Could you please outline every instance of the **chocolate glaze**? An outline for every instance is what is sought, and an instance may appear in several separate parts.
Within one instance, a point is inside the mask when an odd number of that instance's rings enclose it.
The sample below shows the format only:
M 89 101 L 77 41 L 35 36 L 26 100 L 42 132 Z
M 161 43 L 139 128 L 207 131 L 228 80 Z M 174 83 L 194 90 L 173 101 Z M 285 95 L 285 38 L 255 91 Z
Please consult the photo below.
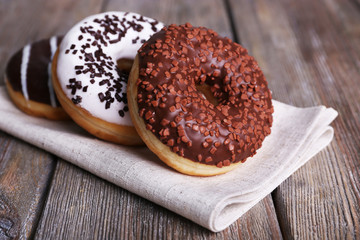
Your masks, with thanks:
M 27 88 L 29 99 L 38 102 L 46 104 L 51 105 L 50 92 L 49 88 L 48 83 L 50 77 L 49 66 L 52 60 L 50 43 L 50 39 L 44 39 L 31 44 L 29 60 L 26 73 Z M 22 48 L 12 56 L 7 65 L 6 70 L 6 75 L 8 80 L 14 91 L 18 92 L 22 92 L 21 73 L 21 66 L 22 62 L 23 48 Z M 57 37 L 57 45 L 61 42 L 62 37 Z M 60 106 L 60 105 L 56 98 L 56 106 Z
M 265 137 L 270 134 L 273 109 L 271 101 L 271 95 L 264 76 L 253 57 L 249 56 L 246 49 L 227 38 L 218 36 L 214 31 L 202 27 L 196 28 L 188 24 L 179 26 L 171 25 L 152 36 L 139 50 L 139 66 L 138 93 L 137 99 L 139 108 L 139 114 L 144 120 L 147 128 L 174 152 L 181 156 L 193 161 L 220 167 L 229 165 L 233 163 L 246 160 L 249 156 L 253 156 L 258 148 L 260 148 Z M 212 93 L 217 100 L 218 106 L 211 103 L 195 86 L 204 84 L 209 85 Z

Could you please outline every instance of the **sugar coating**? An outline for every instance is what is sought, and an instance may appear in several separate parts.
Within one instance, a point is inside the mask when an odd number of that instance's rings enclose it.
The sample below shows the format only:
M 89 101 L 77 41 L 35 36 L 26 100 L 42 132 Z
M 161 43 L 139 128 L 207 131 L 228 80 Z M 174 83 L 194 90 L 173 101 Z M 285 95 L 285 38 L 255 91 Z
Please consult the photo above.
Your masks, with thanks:
M 148 38 L 161 29 L 164 25 L 156 20 L 142 16 L 136 13 L 116 12 L 107 12 L 95 15 L 86 18 L 74 26 L 65 36 L 59 48 L 59 53 L 57 69 L 58 78 L 63 91 L 70 100 L 75 104 L 86 110 L 91 114 L 96 117 L 111 123 L 132 126 L 132 124 L 128 110 L 126 94 L 127 74 L 119 70 L 117 66 L 116 61 L 120 59 L 134 59 L 138 50 L 141 46 Z

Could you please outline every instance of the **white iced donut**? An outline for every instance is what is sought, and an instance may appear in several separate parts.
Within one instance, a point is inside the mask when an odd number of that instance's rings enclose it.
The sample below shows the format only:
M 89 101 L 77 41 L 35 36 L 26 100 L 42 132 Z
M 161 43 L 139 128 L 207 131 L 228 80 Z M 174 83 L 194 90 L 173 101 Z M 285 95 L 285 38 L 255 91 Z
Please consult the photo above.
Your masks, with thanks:
M 113 142 L 130 145 L 143 144 L 132 124 L 128 109 L 126 93 L 128 74 L 137 51 L 148 38 L 161 29 L 164 25 L 156 20 L 135 13 L 115 12 L 106 12 L 88 17 L 77 24 L 66 34 L 54 58 L 52 67 L 53 81 L 54 88 L 60 102 L 63 107 L 73 120 L 90 133 L 100 138 Z

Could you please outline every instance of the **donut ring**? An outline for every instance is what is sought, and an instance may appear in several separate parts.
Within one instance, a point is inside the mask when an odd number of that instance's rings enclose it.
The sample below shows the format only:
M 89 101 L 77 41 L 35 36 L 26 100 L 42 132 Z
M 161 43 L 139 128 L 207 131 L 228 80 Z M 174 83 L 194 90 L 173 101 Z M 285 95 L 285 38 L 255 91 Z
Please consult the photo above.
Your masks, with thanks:
M 261 146 L 264 139 L 271 131 L 273 107 L 271 101 L 271 95 L 264 76 L 253 57 L 249 56 L 246 49 L 226 38 L 220 37 L 214 31 L 201 27 L 197 28 L 188 24 L 179 26 L 170 25 L 152 36 L 139 50 L 129 77 L 128 88 L 128 99 L 131 116 L 138 132 L 145 143 L 163 161 L 168 165 L 185 174 L 201 176 L 210 176 L 227 172 L 234 168 L 249 157 L 254 155 Z
M 54 58 L 52 71 L 54 89 L 62 106 L 74 121 L 90 133 L 104 140 L 127 145 L 139 145 L 143 143 L 132 124 L 128 111 L 126 89 L 128 74 L 137 51 L 150 36 L 162 28 L 163 24 L 153 19 L 145 17 L 135 13 L 113 12 L 107 12 L 88 17 L 76 24 L 65 36 Z
M 41 40 L 25 46 L 13 55 L 10 59 L 6 67 L 5 81 L 8 92 L 11 99 L 20 110 L 32 116 L 43 117 L 53 120 L 62 120 L 69 119 L 69 117 L 60 105 L 56 97 L 52 86 L 50 69 L 52 58 L 56 50 L 57 46 L 61 41 L 62 37 L 53 36 L 49 39 Z

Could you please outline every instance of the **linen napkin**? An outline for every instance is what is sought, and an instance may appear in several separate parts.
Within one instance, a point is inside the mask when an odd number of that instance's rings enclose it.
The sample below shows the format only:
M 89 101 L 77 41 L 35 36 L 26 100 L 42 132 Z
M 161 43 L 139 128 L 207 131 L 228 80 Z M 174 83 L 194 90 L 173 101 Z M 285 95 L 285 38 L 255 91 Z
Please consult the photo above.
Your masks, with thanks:
M 262 147 L 254 157 L 250 158 L 236 169 L 228 173 L 212 177 L 194 177 L 181 174 L 171 169 L 164 164 L 151 152 L 145 147 L 128 147 L 114 144 L 99 140 L 91 136 L 71 121 L 54 121 L 28 116 L 17 109 L 9 99 L 4 87 L 0 87 L 0 129 L 10 134 L 58 156 L 98 176 L 181 215 L 215 232 L 222 231 L 272 191 L 282 182 L 328 144 L 333 139 L 333 128 L 328 125 L 337 117 L 337 112 L 333 109 L 322 106 L 307 108 L 298 108 L 284 104 L 274 100 L 274 122 L 271 133 L 265 140 Z

